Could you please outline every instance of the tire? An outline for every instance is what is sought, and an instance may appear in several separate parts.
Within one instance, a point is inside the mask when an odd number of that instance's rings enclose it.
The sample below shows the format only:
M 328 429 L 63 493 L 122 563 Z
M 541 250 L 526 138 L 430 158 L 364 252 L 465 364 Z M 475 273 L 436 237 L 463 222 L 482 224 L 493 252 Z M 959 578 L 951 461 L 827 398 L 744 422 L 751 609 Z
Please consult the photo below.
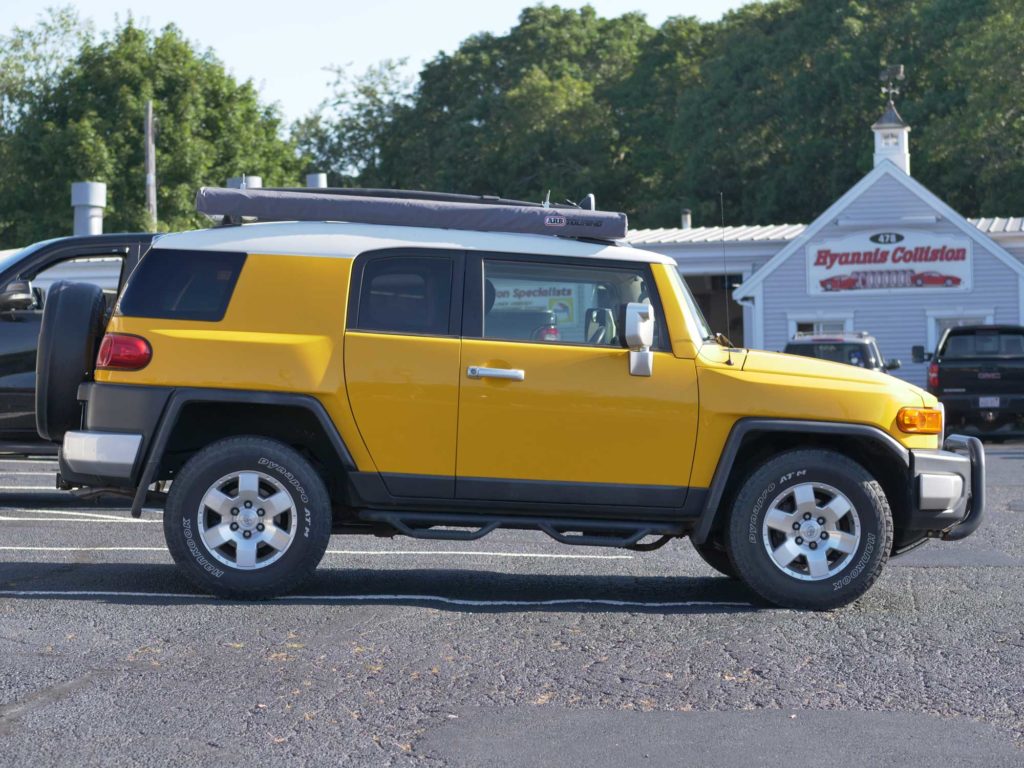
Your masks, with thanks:
M 891 512 L 881 487 L 863 467 L 842 454 L 827 450 L 798 450 L 786 452 L 768 461 L 744 483 L 732 507 L 728 524 L 728 548 L 739 577 L 762 598 L 780 607 L 826 610 L 846 605 L 863 595 L 879 576 L 890 554 L 893 532 Z
M 260 437 L 236 437 L 215 442 L 190 458 L 172 484 L 164 513 L 164 532 L 169 552 L 189 580 L 200 589 L 222 597 L 242 599 L 267 599 L 293 591 L 311 578 L 326 549 L 331 533 L 331 506 L 324 482 L 306 459 L 284 443 Z
M 716 543 L 709 541 L 702 545 L 699 545 L 691 541 L 693 547 L 706 564 L 719 573 L 731 579 L 739 579 L 738 574 L 730 559 L 726 550 Z
M 97 351 L 104 329 L 105 304 L 102 289 L 92 284 L 60 281 L 51 286 L 45 301 L 38 343 L 36 362 L 36 424 L 39 435 L 45 440 L 60 443 L 66 432 L 79 426 L 81 421 L 81 407 L 77 398 L 77 390 L 80 384 L 93 376 Z

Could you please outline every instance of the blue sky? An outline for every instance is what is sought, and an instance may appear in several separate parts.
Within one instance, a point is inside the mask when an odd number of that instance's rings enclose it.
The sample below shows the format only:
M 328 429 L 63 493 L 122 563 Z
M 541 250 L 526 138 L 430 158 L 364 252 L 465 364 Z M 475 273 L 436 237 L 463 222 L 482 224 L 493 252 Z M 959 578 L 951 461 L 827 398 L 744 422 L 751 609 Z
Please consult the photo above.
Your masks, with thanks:
M 501 34 L 513 26 L 521 9 L 532 2 L 509 2 L 505 0 L 313 0 L 226 2 L 219 0 L 80 0 L 71 4 L 100 31 L 111 28 L 116 18 L 130 14 L 156 28 L 172 22 L 203 47 L 212 47 L 238 79 L 253 79 L 266 100 L 279 103 L 288 121 L 312 111 L 325 95 L 329 76 L 322 68 L 331 64 L 348 65 L 358 72 L 384 58 L 408 58 L 411 73 L 418 71 L 418 65 L 441 51 L 452 51 L 467 37 L 482 30 Z M 636 10 L 643 12 L 656 25 L 673 15 L 693 15 L 706 20 L 718 19 L 725 11 L 747 4 L 736 0 L 590 0 L 603 17 Z M 17 25 L 30 26 L 47 6 L 62 4 L 61 0 L 14 2 L 0 2 L 0 35 Z M 580 7 L 584 1 L 561 0 L 562 7 Z

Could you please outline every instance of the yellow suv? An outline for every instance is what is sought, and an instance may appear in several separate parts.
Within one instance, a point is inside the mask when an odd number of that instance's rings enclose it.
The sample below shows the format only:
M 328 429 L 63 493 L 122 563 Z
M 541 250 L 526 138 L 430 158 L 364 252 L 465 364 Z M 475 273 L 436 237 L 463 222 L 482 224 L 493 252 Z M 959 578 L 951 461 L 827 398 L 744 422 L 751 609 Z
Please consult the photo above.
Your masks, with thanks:
M 227 597 L 262 598 L 291 591 L 314 572 L 332 533 L 473 540 L 500 528 L 540 530 L 561 543 L 651 549 L 686 535 L 709 565 L 778 605 L 824 610 L 847 603 L 867 591 L 889 558 L 931 537 L 959 540 L 977 528 L 983 512 L 984 453 L 977 439 L 944 435 L 943 411 L 933 395 L 891 376 L 814 359 L 725 347 L 708 328 L 671 258 L 616 243 L 625 233 L 624 215 L 451 195 L 205 189 L 198 208 L 221 218 L 221 227 L 160 236 L 132 275 L 105 329 L 99 301 L 87 285 L 61 284 L 47 303 L 38 364 L 38 426 L 42 436 L 59 443 L 61 487 L 132 494 L 136 516 L 144 504 L 163 503 L 167 547 L 189 578 L 201 588 Z

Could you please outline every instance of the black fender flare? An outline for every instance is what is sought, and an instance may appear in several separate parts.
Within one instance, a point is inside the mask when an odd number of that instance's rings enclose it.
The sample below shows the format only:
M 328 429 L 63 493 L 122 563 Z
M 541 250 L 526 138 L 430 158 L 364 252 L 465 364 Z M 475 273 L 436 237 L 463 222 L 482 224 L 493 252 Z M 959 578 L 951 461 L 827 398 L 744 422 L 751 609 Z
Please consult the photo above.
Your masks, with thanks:
M 323 429 L 344 468 L 352 473 L 357 469 L 352 455 L 323 405 L 314 397 L 309 395 L 255 391 L 226 390 L 206 388 L 176 388 L 170 393 L 148 450 L 133 500 L 131 511 L 132 517 L 140 517 L 150 485 L 155 481 L 168 443 L 184 407 L 193 403 L 242 403 L 248 405 L 271 405 L 301 408 L 311 413 Z
M 877 427 L 867 425 L 835 422 L 761 418 L 747 418 L 737 421 L 730 432 L 723 449 L 697 523 L 690 535 L 695 544 L 702 545 L 708 540 L 718 516 L 721 512 L 720 507 L 733 466 L 744 440 L 750 435 L 756 433 L 799 433 L 808 435 L 856 437 L 869 440 L 904 465 L 910 472 L 911 452 L 890 435 Z

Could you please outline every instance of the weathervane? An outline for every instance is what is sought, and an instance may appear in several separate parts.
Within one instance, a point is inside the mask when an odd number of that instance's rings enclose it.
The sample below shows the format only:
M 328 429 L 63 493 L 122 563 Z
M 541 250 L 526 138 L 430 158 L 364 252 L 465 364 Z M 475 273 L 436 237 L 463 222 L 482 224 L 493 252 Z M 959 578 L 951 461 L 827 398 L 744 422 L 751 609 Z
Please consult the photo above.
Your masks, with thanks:
M 903 64 L 887 66 L 881 73 L 879 78 L 885 85 L 881 88 L 881 92 L 888 100 L 889 104 L 893 104 L 893 96 L 900 94 L 900 89 L 894 85 L 894 80 L 901 81 L 905 79 L 905 72 Z

